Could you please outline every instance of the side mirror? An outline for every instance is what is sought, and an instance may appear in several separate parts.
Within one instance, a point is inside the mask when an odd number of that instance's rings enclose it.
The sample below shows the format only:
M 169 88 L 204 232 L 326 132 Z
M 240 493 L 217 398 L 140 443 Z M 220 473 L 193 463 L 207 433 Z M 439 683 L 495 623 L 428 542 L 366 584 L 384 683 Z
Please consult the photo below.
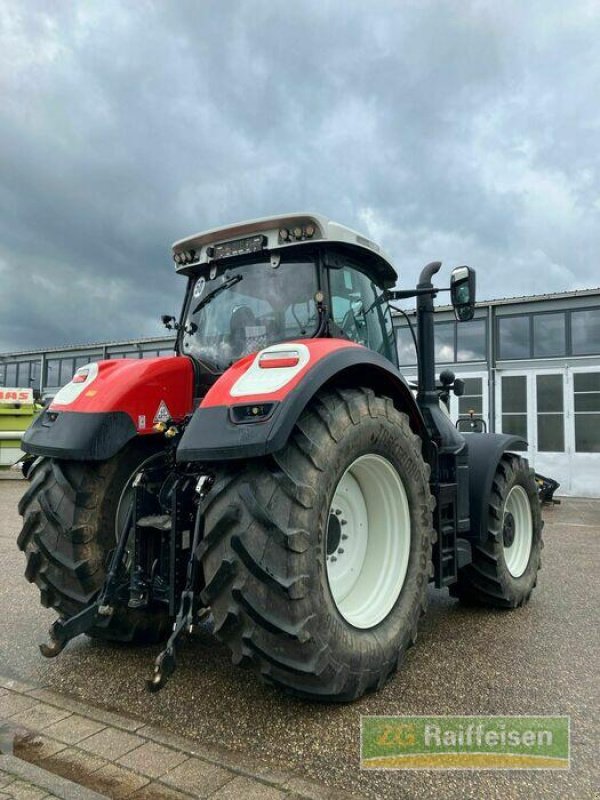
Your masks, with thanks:
M 451 295 L 451 301 L 457 321 L 467 321 L 472 319 L 474 315 L 475 296 L 476 284 L 476 274 L 474 270 L 467 266 L 456 267 L 452 272 L 450 289 Z

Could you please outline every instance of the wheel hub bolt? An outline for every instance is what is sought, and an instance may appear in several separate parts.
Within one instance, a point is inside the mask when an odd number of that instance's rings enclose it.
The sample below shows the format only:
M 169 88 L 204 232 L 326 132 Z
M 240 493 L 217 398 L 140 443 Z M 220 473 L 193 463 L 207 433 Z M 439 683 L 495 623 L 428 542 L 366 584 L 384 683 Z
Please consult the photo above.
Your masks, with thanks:
M 343 548 L 339 548 L 337 551 L 338 554 L 342 554 L 344 553 L 344 549 Z

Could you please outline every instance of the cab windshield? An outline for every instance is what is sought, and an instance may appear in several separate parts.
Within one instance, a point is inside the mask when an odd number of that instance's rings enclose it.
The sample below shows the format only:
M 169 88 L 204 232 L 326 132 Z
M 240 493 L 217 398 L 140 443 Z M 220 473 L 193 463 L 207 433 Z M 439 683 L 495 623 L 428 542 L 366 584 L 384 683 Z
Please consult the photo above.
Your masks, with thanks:
M 312 336 L 317 329 L 318 317 L 314 296 L 318 289 L 316 265 L 312 260 L 283 261 L 275 268 L 269 260 L 262 259 L 233 265 L 213 265 L 195 279 L 187 312 L 181 347 L 183 353 L 198 358 L 219 371 L 226 369 L 236 360 L 272 344 L 287 340 Z

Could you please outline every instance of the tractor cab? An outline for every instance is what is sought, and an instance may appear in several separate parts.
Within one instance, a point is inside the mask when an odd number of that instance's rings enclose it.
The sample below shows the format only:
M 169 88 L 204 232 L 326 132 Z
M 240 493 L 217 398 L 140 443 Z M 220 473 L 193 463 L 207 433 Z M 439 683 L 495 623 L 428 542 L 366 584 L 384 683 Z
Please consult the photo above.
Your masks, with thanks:
M 254 221 L 193 236 L 176 243 L 173 249 L 176 269 L 189 277 L 182 318 L 178 326 L 178 353 L 192 357 L 212 374 L 221 374 L 240 358 L 277 343 L 320 337 L 347 339 L 379 353 L 395 364 L 396 360 L 391 316 L 383 292 L 395 284 L 398 276 L 377 246 L 356 232 L 316 215 L 297 214 Z

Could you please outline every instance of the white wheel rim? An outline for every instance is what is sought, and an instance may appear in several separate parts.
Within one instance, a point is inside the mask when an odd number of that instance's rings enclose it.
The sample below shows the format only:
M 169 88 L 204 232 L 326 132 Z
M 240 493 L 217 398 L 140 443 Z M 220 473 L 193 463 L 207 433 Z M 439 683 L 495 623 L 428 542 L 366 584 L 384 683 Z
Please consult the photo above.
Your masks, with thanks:
M 503 520 L 504 557 L 507 568 L 511 575 L 516 578 L 520 577 L 525 571 L 529 562 L 532 547 L 533 535 L 533 526 L 531 509 L 528 495 L 523 487 L 515 484 L 510 491 L 505 502 Z
M 374 627 L 386 618 L 398 599 L 407 573 L 411 540 L 411 528 L 408 498 L 400 476 L 390 462 L 379 455 L 369 454 L 358 458 L 347 469 L 337 485 L 329 512 L 326 546 L 326 565 L 330 591 L 337 609 L 344 619 L 356 628 L 364 629 Z

